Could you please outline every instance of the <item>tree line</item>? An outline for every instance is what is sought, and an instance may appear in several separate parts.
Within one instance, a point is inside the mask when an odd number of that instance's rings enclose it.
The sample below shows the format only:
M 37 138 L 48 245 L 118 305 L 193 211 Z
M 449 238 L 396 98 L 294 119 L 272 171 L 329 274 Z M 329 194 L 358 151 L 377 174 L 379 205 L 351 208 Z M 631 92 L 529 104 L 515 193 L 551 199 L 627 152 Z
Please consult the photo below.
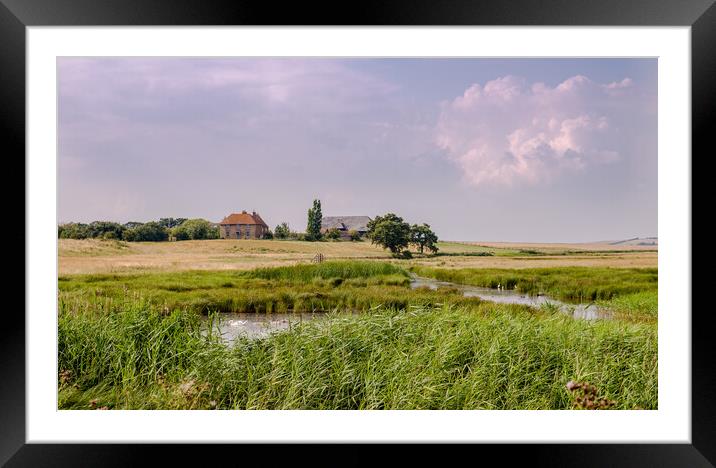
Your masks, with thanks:
M 410 258 L 412 254 L 408 248 L 412 245 L 422 254 L 427 251 L 434 254 L 439 250 L 437 246 L 438 238 L 428 224 L 410 224 L 404 221 L 403 218 L 393 213 L 388 213 L 381 216 L 376 216 L 367 225 L 366 237 L 375 245 L 379 245 L 388 250 L 397 258 Z M 293 238 L 310 241 L 335 240 L 340 239 L 340 231 L 335 228 L 322 232 L 322 213 L 320 200 L 315 199 L 307 214 L 307 226 L 305 236 L 291 232 L 287 223 L 283 223 L 275 228 L 273 236 L 279 239 Z M 352 230 L 349 234 L 351 240 L 360 240 L 360 234 Z
M 58 225 L 58 238 L 79 239 L 95 238 L 131 241 L 156 241 L 216 239 L 220 238 L 219 226 L 204 219 L 170 218 L 161 218 L 157 221 L 120 223 L 105 221 L 95 221 L 87 224 L 81 223 L 67 223 Z M 375 245 L 379 245 L 389 250 L 395 258 L 408 258 L 412 256 L 409 247 L 413 245 L 420 254 L 427 252 L 434 254 L 438 252 L 438 238 L 428 224 L 409 224 L 393 212 L 380 216 L 376 216 L 368 224 L 365 236 Z M 262 239 L 286 239 L 312 241 L 337 240 L 341 238 L 339 229 L 332 229 L 322 232 L 322 212 L 320 200 L 316 199 L 307 213 L 307 225 L 305 233 L 298 233 L 291 230 L 287 222 L 283 222 L 276 226 L 273 232 L 269 230 L 263 235 Z M 361 241 L 361 234 L 355 231 L 349 231 L 349 238 L 353 241 Z
M 382 216 L 377 216 L 370 221 L 367 226 L 368 230 L 365 236 L 369 238 L 372 244 L 379 245 L 389 250 L 395 257 L 402 258 L 409 258 L 413 256 L 408 249 L 410 245 L 414 246 L 422 255 L 426 250 L 435 255 L 439 250 L 437 246 L 438 238 L 428 224 L 410 224 L 404 221 L 403 218 L 393 213 L 388 213 Z
M 96 221 L 89 223 L 67 223 L 58 225 L 58 238 L 75 239 L 86 239 L 91 238 L 112 239 L 128 241 L 168 241 L 169 239 L 180 240 L 216 239 L 220 237 L 218 226 L 204 219 L 170 218 L 161 218 L 157 221 L 120 223 L 105 221 Z

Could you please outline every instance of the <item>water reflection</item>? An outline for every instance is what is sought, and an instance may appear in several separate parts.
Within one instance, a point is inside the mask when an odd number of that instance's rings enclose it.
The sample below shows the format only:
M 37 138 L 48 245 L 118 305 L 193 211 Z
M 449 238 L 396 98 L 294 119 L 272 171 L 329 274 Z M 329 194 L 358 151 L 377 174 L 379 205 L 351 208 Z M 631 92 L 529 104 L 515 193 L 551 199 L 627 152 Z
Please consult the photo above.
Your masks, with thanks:
M 594 320 L 611 318 L 611 314 L 607 311 L 599 308 L 593 303 L 569 304 L 544 295 L 532 296 L 514 290 L 494 289 L 453 283 L 427 278 L 411 276 L 411 289 L 425 287 L 435 290 L 439 288 L 451 288 L 460 290 L 465 297 L 477 297 L 484 300 L 497 303 L 518 304 L 536 307 L 551 304 L 563 313 L 570 315 L 577 319 Z M 327 313 L 317 312 L 313 313 L 223 313 L 219 315 L 218 330 L 224 341 L 231 342 L 241 336 L 253 339 L 266 337 L 273 333 L 289 330 L 293 327 L 303 322 L 326 317 Z
M 610 313 L 598 307 L 593 303 L 570 304 L 542 295 L 532 296 L 514 290 L 496 289 L 466 285 L 415 276 L 411 276 L 411 285 L 413 289 L 425 287 L 435 290 L 439 288 L 451 288 L 460 290 L 465 297 L 477 297 L 484 300 L 498 303 L 517 304 L 538 307 L 548 304 L 554 305 L 562 312 L 570 315 L 578 319 L 594 320 L 612 318 Z
M 272 333 L 287 330 L 303 322 L 315 319 L 321 317 L 325 317 L 326 313 L 221 313 L 218 317 L 219 323 L 214 325 L 214 332 L 218 329 L 224 341 L 231 342 L 241 336 L 253 339 L 266 337 Z

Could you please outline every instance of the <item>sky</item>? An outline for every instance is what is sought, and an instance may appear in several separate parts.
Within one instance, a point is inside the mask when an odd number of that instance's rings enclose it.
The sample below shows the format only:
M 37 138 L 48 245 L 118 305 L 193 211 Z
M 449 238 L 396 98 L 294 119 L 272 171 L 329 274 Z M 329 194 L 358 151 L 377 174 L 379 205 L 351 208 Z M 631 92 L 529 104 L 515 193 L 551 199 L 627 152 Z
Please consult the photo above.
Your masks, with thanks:
M 657 59 L 620 58 L 559 59 L 411 58 L 102 58 L 58 57 L 58 222 L 147 221 L 167 217 L 204 218 L 217 223 L 231 212 L 257 211 L 271 228 L 285 221 L 295 230 L 303 232 L 313 198 L 321 199 L 323 216 L 398 214 L 411 223 L 428 223 L 441 239 L 462 241 L 583 242 L 657 236 Z

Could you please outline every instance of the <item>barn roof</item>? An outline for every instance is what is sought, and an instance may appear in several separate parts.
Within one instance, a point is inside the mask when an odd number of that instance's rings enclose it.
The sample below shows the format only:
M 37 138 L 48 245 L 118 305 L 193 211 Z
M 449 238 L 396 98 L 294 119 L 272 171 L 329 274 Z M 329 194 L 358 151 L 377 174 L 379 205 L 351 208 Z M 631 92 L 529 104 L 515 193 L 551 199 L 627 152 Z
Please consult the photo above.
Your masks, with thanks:
M 322 218 L 321 228 L 325 230 L 335 228 L 341 230 L 367 231 L 367 225 L 371 220 L 371 218 L 367 216 L 328 216 Z
M 260 225 L 267 226 L 260 216 L 256 212 L 248 213 L 245 210 L 240 213 L 233 213 L 225 217 L 219 224 L 222 225 L 231 225 L 235 224 L 250 225 Z

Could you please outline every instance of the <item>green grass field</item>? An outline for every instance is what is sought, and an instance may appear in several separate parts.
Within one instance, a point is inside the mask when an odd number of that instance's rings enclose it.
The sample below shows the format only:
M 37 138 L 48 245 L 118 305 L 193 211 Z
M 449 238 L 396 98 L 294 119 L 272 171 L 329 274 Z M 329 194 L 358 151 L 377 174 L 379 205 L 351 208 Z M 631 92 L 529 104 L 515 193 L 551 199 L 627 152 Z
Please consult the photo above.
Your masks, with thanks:
M 458 291 L 449 289 L 412 291 L 409 287 L 409 278 L 406 270 L 388 263 L 361 261 L 346 262 L 327 262 L 315 265 L 299 265 L 288 267 L 264 268 L 246 271 L 194 271 L 175 273 L 116 275 L 78 275 L 59 277 L 59 303 L 67 310 L 90 309 L 110 313 L 117 308 L 140 300 L 162 310 L 187 310 L 207 314 L 213 312 L 266 313 L 277 312 L 328 312 L 336 309 L 365 310 L 379 306 L 386 307 L 405 308 L 411 305 L 440 306 L 445 304 L 460 305 L 476 304 L 480 299 L 463 297 Z
M 594 384 L 600 396 L 614 402 L 614 409 L 657 409 L 657 271 L 653 269 L 556 268 L 524 270 L 445 270 L 415 266 L 415 273 L 465 284 L 492 286 L 494 281 L 531 292 L 538 290 L 566 298 L 589 296 L 615 312 L 615 319 L 592 322 L 572 319 L 548 307 L 537 309 L 514 305 L 500 305 L 462 296 L 456 288 L 410 290 L 408 269 L 387 262 L 343 261 L 238 271 L 195 271 L 166 273 L 72 275 L 59 277 L 59 408 L 64 409 L 208 409 L 569 409 L 575 400 L 565 386 L 569 380 Z M 242 338 L 229 345 L 208 332 L 209 321 L 199 319 L 202 313 L 233 312 L 325 311 L 327 319 L 303 323 L 291 330 L 256 340 Z

